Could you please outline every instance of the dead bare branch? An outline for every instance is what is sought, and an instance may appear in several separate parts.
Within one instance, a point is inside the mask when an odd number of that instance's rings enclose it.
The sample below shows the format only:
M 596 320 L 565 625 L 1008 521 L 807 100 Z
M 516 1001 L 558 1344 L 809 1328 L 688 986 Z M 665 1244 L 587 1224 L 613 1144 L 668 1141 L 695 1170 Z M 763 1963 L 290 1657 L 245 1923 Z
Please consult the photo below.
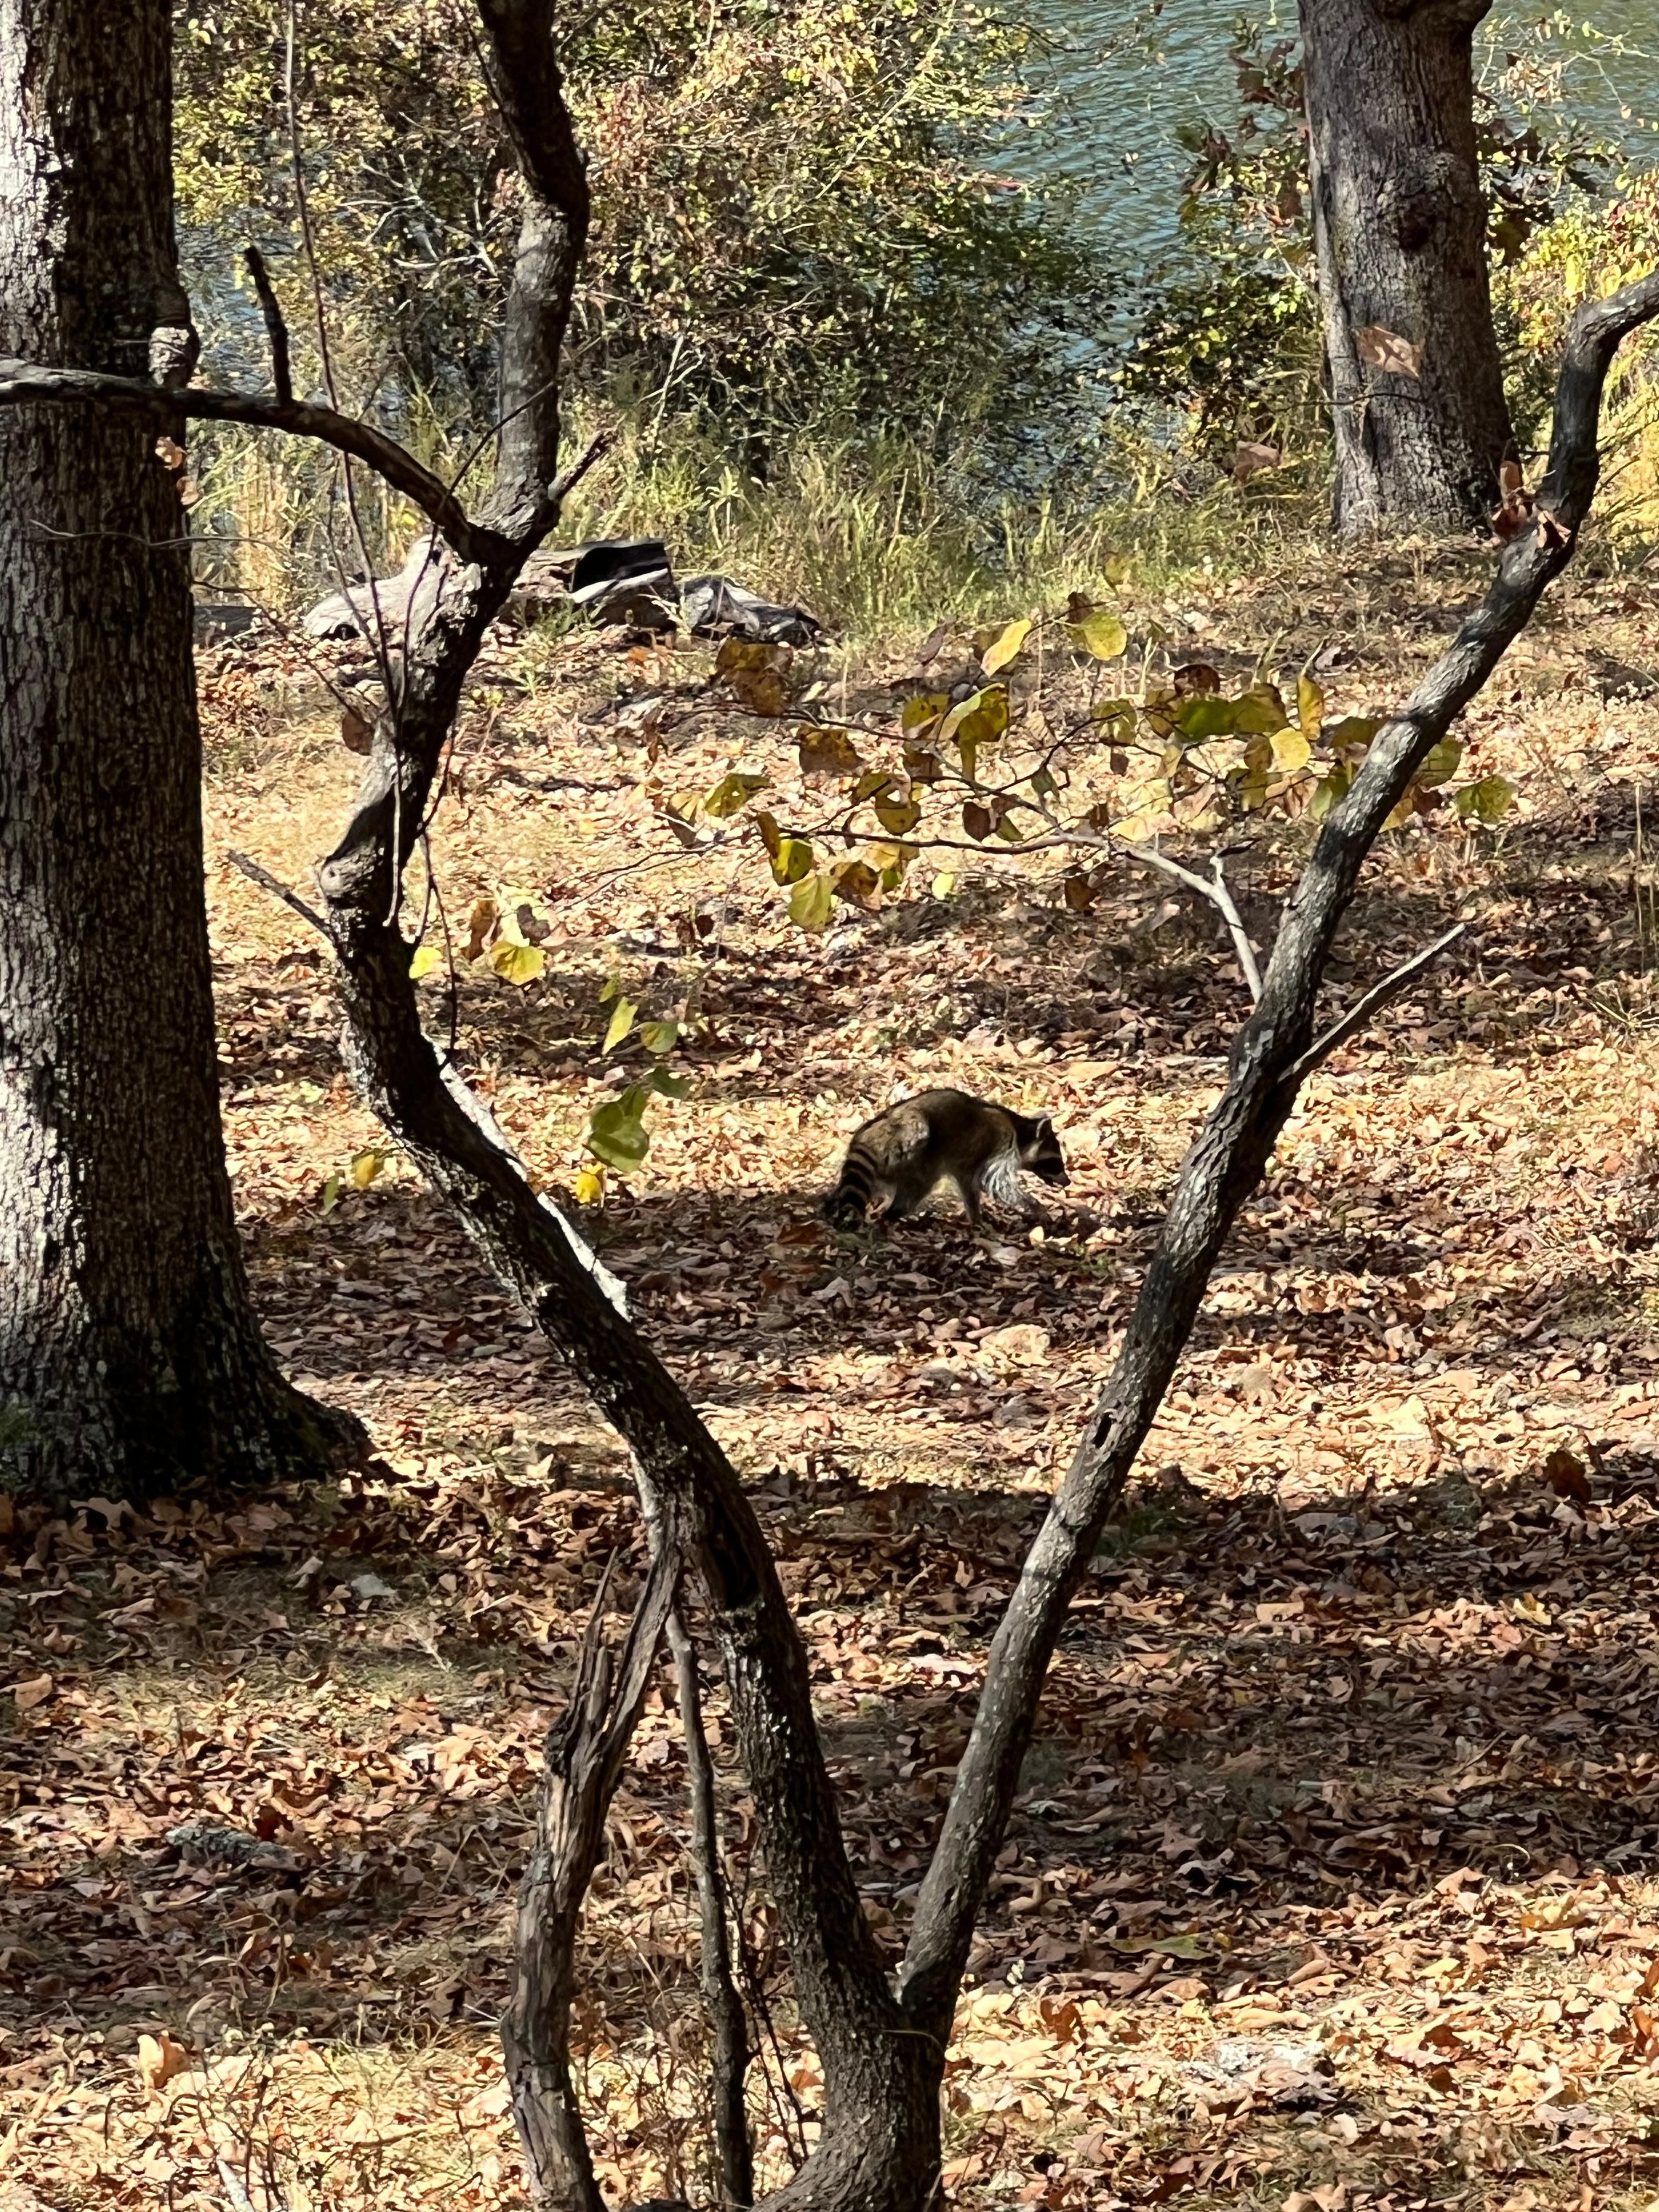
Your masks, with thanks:
M 678 1606 L 667 1617 L 667 1635 L 677 1668 L 682 1724 L 687 1749 L 691 1825 L 690 1854 L 699 1902 L 701 1979 L 703 2000 L 714 2039 L 713 2081 L 715 2143 L 726 2201 L 734 2207 L 753 2203 L 753 2157 L 745 2107 L 745 2080 L 750 2056 L 744 2012 L 732 1971 L 725 1885 L 720 1863 L 714 1768 L 703 1717 L 696 1649 Z
M 679 1560 L 665 1545 L 655 1553 L 619 1659 L 604 1645 L 602 1630 L 615 1559 L 606 1571 L 579 1655 L 575 1678 L 565 1713 L 549 1730 L 535 1842 L 521 1886 L 514 1934 L 515 1986 L 500 2027 L 514 2118 L 525 2154 L 526 2180 L 534 2203 L 585 2212 L 605 2212 L 571 2078 L 568 2027 L 575 1985 L 575 1942 L 581 1904 L 604 1848 L 605 1820 L 649 1682 L 678 1579 Z
M 1467 933 L 1467 924 L 1459 923 L 1374 985 L 1310 1046 L 1282 1079 L 1288 1085 L 1298 1089 L 1310 1073 L 1368 1024 L 1377 1011 L 1397 996 L 1444 951 Z
M 291 405 L 294 398 L 288 331 L 263 253 L 257 246 L 247 246 L 244 257 L 258 299 L 271 356 L 273 387 L 279 405 Z
M 249 856 L 236 848 L 228 848 L 227 857 L 246 878 L 275 896 L 325 937 L 331 934 L 327 921 L 295 891 Z
M 1261 1000 L 1261 979 L 1254 949 L 1227 884 L 1219 857 L 1212 862 L 1212 875 L 1207 879 L 1155 848 L 1107 834 L 1094 841 L 1108 849 L 1121 852 L 1183 883 L 1218 908 L 1227 927 L 1237 961 L 1254 1003 Z

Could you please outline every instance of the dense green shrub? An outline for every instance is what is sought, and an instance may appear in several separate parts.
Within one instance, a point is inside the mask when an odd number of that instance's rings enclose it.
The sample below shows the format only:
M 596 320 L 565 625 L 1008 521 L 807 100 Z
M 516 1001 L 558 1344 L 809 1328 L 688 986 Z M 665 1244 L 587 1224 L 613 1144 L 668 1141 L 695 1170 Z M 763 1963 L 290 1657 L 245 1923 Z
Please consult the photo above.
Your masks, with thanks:
M 574 319 L 571 365 L 579 391 L 627 392 L 664 410 L 742 430 L 745 452 L 762 459 L 779 428 L 864 422 L 945 452 L 988 423 L 1017 442 L 1072 385 L 1067 351 L 1097 313 L 1101 271 L 1058 210 L 991 165 L 1025 110 L 1029 33 L 972 0 L 640 0 L 626 9 L 593 9 L 569 34 L 567 82 L 593 177 L 596 218 Z M 339 0 L 315 0 L 301 12 L 295 98 L 325 294 L 360 396 L 424 391 L 489 415 L 489 331 L 510 252 L 516 184 L 458 10 L 432 0 L 392 0 L 368 16 Z M 179 191 L 198 271 L 223 270 L 250 222 L 278 265 L 295 322 L 307 321 L 286 106 L 282 15 L 266 0 L 180 0 Z M 252 344 L 255 325 L 221 294 L 226 331 Z
M 1237 112 L 1225 126 L 1212 123 L 1182 135 L 1194 159 L 1182 204 L 1180 246 L 1141 280 L 1133 305 L 1134 329 L 1122 350 L 1114 380 L 1123 397 L 1178 416 L 1199 452 L 1227 466 L 1240 440 L 1264 442 L 1296 453 L 1323 452 L 1328 438 L 1311 234 L 1299 40 L 1273 38 L 1258 23 L 1238 18 L 1231 50 L 1237 87 Z M 1549 17 L 1524 28 L 1500 20 L 1485 27 L 1475 115 L 1482 183 L 1491 212 L 1489 242 L 1499 271 L 1519 264 L 1547 228 L 1568 211 L 1582 211 L 1607 191 L 1616 152 L 1573 118 L 1569 94 L 1573 40 L 1594 40 L 1594 31 Z M 1512 287 L 1498 283 L 1495 308 L 1519 428 L 1534 428 L 1554 380 L 1547 356 L 1531 342 Z

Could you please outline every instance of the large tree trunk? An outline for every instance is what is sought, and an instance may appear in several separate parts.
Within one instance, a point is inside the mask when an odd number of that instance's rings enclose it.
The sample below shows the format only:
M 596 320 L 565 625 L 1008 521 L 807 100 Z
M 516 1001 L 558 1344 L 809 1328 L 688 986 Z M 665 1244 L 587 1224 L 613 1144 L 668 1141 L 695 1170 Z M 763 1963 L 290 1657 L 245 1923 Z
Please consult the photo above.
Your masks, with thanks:
M 1316 243 L 1336 452 L 1335 528 L 1347 536 L 1383 526 L 1457 529 L 1484 519 L 1497 504 L 1498 466 L 1511 433 L 1492 321 L 1473 110 L 1472 36 L 1492 0 L 1300 0 Z M 1361 334 L 1387 332 L 1404 348 Z
M 222 1139 L 205 908 L 186 520 L 151 424 L 136 416 L 21 407 L 0 416 L 0 1476 L 62 1498 L 70 1489 L 142 1496 L 195 1477 L 271 1476 L 340 1444 L 345 1428 L 278 1376 L 252 1317 L 234 1224 Z M 0 0 L 0 352 L 172 382 L 187 374 L 193 343 L 173 258 L 168 0 Z

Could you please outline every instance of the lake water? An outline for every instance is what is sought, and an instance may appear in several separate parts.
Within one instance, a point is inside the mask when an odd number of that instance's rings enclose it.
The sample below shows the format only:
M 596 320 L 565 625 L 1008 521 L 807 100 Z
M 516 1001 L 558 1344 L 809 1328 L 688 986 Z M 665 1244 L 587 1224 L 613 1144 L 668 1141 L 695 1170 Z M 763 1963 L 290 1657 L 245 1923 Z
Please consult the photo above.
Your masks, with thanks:
M 1132 260 L 1141 263 L 1174 240 L 1180 182 L 1192 159 L 1175 141 L 1179 125 L 1207 118 L 1229 126 L 1238 111 L 1228 49 L 1237 9 L 1224 0 L 1165 0 L 1150 53 L 1124 35 L 1137 14 L 1134 0 L 1052 0 L 1042 20 L 1064 43 L 1042 75 L 1058 97 L 1049 119 L 1026 137 L 1013 166 L 1029 173 L 1064 178 L 1079 186 L 1086 216 Z M 1659 17 L 1653 0 L 1600 0 L 1579 13 L 1592 15 L 1601 45 L 1571 29 L 1556 50 L 1569 57 L 1564 105 L 1602 135 L 1620 139 L 1635 156 L 1659 162 L 1659 133 L 1644 118 L 1659 118 Z M 1284 35 L 1295 32 L 1295 0 L 1269 0 L 1253 12 Z

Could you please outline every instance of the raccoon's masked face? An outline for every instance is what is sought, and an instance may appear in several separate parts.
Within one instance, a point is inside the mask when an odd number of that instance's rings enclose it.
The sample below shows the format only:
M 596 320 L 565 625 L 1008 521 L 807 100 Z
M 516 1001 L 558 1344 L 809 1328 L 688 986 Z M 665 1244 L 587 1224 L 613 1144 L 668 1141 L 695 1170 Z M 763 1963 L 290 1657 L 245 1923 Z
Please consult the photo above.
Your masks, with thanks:
M 1048 1185 L 1063 1188 L 1069 1184 L 1069 1176 L 1051 1121 L 1045 1116 L 1035 1124 L 1035 1132 L 1021 1146 L 1021 1165 Z

